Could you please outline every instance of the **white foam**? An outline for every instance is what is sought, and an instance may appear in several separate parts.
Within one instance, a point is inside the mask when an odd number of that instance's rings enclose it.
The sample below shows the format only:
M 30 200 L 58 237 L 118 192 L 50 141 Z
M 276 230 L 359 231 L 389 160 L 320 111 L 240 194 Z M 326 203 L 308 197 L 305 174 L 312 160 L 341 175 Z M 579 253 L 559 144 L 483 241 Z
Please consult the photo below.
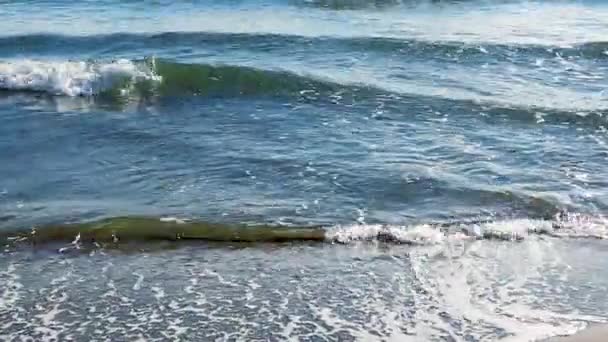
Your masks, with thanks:
M 529 219 L 511 219 L 474 223 L 455 224 L 443 229 L 436 225 L 428 224 L 404 226 L 397 225 L 357 224 L 336 226 L 329 228 L 326 233 L 326 241 L 345 244 L 360 241 L 382 241 L 416 245 L 435 245 L 459 240 L 474 239 L 492 239 L 510 241 L 518 241 L 523 240 L 531 236 L 544 235 L 560 238 L 583 238 L 608 239 L 608 220 L 602 217 L 587 216 L 579 214 L 566 214 L 553 220 Z
M 142 274 L 138 273 L 133 273 L 137 278 L 137 279 L 132 288 L 133 290 L 138 291 L 140 290 L 144 279 L 144 277 Z
M 608 239 L 608 220 L 600 216 L 592 216 L 575 213 L 566 213 L 566 214 L 558 216 L 553 220 L 519 219 L 497 221 L 466 227 L 464 229 L 469 235 L 473 235 L 479 238 L 491 239 L 514 240 L 521 240 L 532 235 L 549 235 L 553 237 L 564 238 L 577 238 Z
M 154 298 L 158 301 L 162 300 L 165 296 L 165 292 L 164 289 L 158 286 L 152 286 L 151 289 L 153 293 Z
M 161 217 L 160 220 L 162 222 L 172 223 L 183 224 L 187 222 L 187 220 L 178 218 L 176 217 Z
M 590 216 L 573 213 L 569 213 L 556 218 L 555 222 L 557 227 L 554 231 L 554 235 L 559 237 L 580 238 L 608 239 L 608 219 L 601 216 Z
M 8 310 L 14 306 L 18 302 L 21 297 L 21 290 L 24 286 L 19 282 L 20 276 L 16 272 L 17 269 L 15 265 L 11 263 L 8 266 L 5 271 L 0 272 L 0 283 L 2 290 L 0 294 L 0 311 Z
M 521 240 L 531 234 L 541 234 L 545 233 L 550 234 L 553 232 L 552 221 L 529 219 L 514 219 L 510 220 L 496 221 L 473 225 L 464 228 L 467 234 L 480 238 L 507 240 Z
M 424 322 L 415 328 L 418 335 L 432 327 L 432 336 L 438 331 L 455 337 L 464 330 L 476 340 L 482 340 L 487 334 L 488 329 L 502 328 L 508 334 L 502 338 L 506 341 L 534 341 L 557 335 L 567 334 L 580 328 L 581 320 L 596 321 L 595 317 L 583 317 L 577 314 L 561 314 L 553 311 L 551 305 L 537 306 L 535 294 L 529 290 L 530 282 L 547 284 L 542 274 L 546 269 L 563 265 L 550 239 L 531 239 L 515 247 L 508 244 L 490 244 L 480 241 L 475 241 L 457 252 L 444 249 L 442 258 L 430 257 L 425 251 L 416 249 L 409 254 L 412 269 L 423 290 L 415 293 L 415 302 L 419 307 L 417 320 Z M 464 323 L 463 327 L 446 325 L 444 320 L 432 313 L 429 307 L 440 307 L 445 316 Z M 521 231 L 529 222 L 518 220 L 512 222 L 492 224 L 500 229 L 511 231 L 509 227 L 516 227 L 515 231 Z
M 91 96 L 113 88 L 120 82 L 125 82 L 129 84 L 143 80 L 161 80 L 150 71 L 128 60 L 121 59 L 111 62 L 101 63 L 78 61 L 48 61 L 20 60 L 4 62 L 0 62 L 0 88 L 11 90 L 46 92 L 55 95 L 80 96 Z
M 388 226 L 378 225 L 358 224 L 356 225 L 336 226 L 328 230 L 326 234 L 326 239 L 332 242 L 345 243 L 356 241 L 362 241 L 379 240 L 390 241 L 407 244 L 424 245 L 430 245 L 439 243 L 446 237 L 440 230 L 429 225 L 405 226 Z

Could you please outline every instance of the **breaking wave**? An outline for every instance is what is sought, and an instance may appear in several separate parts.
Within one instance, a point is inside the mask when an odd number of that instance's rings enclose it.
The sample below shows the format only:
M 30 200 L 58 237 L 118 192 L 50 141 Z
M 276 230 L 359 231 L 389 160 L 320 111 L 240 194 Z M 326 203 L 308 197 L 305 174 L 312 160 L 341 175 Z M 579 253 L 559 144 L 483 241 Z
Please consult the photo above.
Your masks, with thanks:
M 130 88 L 141 82 L 148 81 L 159 81 L 159 77 L 128 60 L 121 60 L 105 63 L 97 63 L 81 61 L 54 61 L 46 62 L 30 60 L 20 60 L 18 61 L 0 63 L 0 88 L 6 90 L 43 92 L 55 95 L 80 96 L 92 96 L 115 90 L 124 94 Z
M 532 219 L 486 220 L 408 225 L 353 224 L 324 227 L 297 227 L 262 225 L 256 226 L 234 225 L 185 220 L 173 218 L 125 217 L 112 218 L 81 224 L 51 225 L 38 227 L 28 230 L 4 231 L 0 237 L 0 241 L 7 246 L 28 244 L 39 245 L 54 243 L 69 243 L 76 245 L 115 246 L 127 242 L 173 241 L 196 240 L 216 242 L 276 243 L 281 242 L 318 242 L 347 244 L 359 242 L 374 242 L 417 245 L 433 245 L 453 240 L 486 240 L 519 241 L 531 236 L 545 235 L 557 238 L 581 238 L 604 239 L 608 238 L 608 219 L 572 214 L 561 214 L 550 220 Z
M 10 94 L 15 92 L 38 93 L 50 96 L 85 97 L 99 103 L 110 103 L 119 104 L 134 100 L 187 96 L 226 97 L 288 98 L 296 101 L 347 105 L 354 103 L 362 103 L 363 99 L 391 101 L 399 105 L 407 101 L 412 108 L 418 104 L 424 107 L 427 103 L 446 104 L 453 108 L 463 108 L 467 111 L 478 111 L 495 115 L 536 122 L 542 118 L 543 122 L 582 122 L 596 127 L 606 124 L 607 117 L 605 107 L 594 104 L 568 107 L 552 108 L 553 104 L 519 105 L 495 101 L 490 98 L 483 100 L 449 95 L 408 93 L 389 88 L 384 88 L 374 82 L 363 83 L 341 79 L 325 78 L 320 75 L 311 75 L 282 70 L 261 69 L 247 66 L 185 63 L 153 58 L 134 61 L 123 59 L 109 61 L 51 61 L 21 60 L 0 62 L 0 91 Z M 550 115 L 540 115 L 550 109 Z
M 263 70 L 246 67 L 221 65 L 217 66 L 198 64 L 183 64 L 151 59 L 137 62 L 123 59 L 109 62 L 61 61 L 46 62 L 30 60 L 23 60 L 0 63 L 0 90 L 42 92 L 53 95 L 76 96 L 105 96 L 188 95 L 233 96 L 240 95 L 292 95 L 311 96 L 320 92 L 337 91 L 341 85 L 320 81 L 286 72 Z

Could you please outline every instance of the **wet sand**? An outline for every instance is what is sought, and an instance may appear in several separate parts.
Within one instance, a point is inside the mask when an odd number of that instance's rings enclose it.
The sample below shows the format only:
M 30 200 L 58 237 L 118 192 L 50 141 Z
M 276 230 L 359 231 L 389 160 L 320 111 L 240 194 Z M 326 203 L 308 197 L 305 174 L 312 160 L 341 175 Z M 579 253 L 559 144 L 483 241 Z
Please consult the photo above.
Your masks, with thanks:
M 552 338 L 545 342 L 608 342 L 608 325 L 593 325 L 586 329 L 585 329 L 574 335 L 562 337 L 558 337 Z

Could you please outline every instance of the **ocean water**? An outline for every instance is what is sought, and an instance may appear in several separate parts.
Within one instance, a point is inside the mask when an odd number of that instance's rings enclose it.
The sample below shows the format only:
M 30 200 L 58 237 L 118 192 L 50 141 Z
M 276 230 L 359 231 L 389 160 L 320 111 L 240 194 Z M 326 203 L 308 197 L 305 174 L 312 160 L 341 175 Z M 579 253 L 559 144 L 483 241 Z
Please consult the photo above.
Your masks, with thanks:
M 537 341 L 551 336 L 572 334 L 590 324 L 608 322 L 608 23 L 608 5 L 600 1 L 442 0 L 97 0 L 0 1 L 0 341 L 211 341 Z

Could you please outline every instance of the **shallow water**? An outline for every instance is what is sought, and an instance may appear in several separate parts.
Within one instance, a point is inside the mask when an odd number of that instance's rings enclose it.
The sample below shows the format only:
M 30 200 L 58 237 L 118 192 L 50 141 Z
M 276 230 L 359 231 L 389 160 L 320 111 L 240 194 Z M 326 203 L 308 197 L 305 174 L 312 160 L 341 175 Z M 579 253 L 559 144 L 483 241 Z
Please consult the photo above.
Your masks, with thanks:
M 589 323 L 608 321 L 604 299 L 608 282 L 605 263 L 608 201 L 608 96 L 605 92 L 608 66 L 608 6 L 596 1 L 366 1 L 355 0 L 283 1 L 36 1 L 0 2 L 0 237 L 4 250 L 0 262 L 0 339 L 137 339 L 347 340 L 526 341 L 573 332 Z

